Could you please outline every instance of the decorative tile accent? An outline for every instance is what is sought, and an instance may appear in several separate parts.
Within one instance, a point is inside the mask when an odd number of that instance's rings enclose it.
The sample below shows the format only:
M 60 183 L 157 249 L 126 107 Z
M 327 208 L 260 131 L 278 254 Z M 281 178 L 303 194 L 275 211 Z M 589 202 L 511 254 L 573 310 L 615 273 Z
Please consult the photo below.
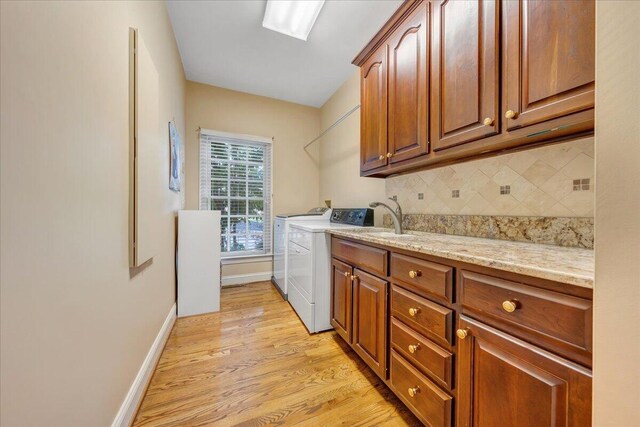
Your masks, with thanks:
M 582 178 L 584 179 L 579 179 L 573 180 L 573 191 L 582 191 L 589 190 L 590 188 L 590 179 L 588 178 Z
M 386 193 L 389 198 L 395 194 L 405 213 L 416 214 L 558 217 L 594 217 L 594 138 L 589 138 L 538 148 L 392 177 L 386 179 Z M 579 191 L 573 182 L 580 180 Z M 423 193 L 423 198 L 416 197 L 418 193 Z
M 454 235 L 495 239 L 570 247 L 593 249 L 594 241 L 594 218 L 568 217 L 508 216 L 454 215 L 404 214 L 403 227 L 408 230 Z M 385 227 L 389 228 L 393 227 L 390 215 L 386 214 L 383 221 Z

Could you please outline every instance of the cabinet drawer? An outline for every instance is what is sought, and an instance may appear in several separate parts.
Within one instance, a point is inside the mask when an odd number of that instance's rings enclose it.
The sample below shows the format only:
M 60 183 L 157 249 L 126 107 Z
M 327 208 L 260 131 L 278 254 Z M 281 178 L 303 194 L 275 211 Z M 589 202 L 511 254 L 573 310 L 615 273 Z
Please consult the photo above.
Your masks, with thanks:
M 395 350 L 426 373 L 431 375 L 440 381 L 451 390 L 452 386 L 452 354 L 402 323 L 397 318 L 391 317 L 391 344 Z
M 394 351 L 391 351 L 391 357 L 390 382 L 393 389 L 421 421 L 427 425 L 435 427 L 449 427 L 451 424 L 452 406 L 452 397 L 445 392 L 415 369 L 404 358 Z
M 412 293 L 394 284 L 391 293 L 391 313 L 406 324 L 417 331 L 428 337 L 447 344 L 451 344 L 451 338 L 453 311 Z
M 471 272 L 463 271 L 461 275 L 461 299 L 463 307 L 478 313 L 487 315 L 503 323 L 517 327 L 536 335 L 554 338 L 590 352 L 591 348 L 592 301 L 493 277 Z
M 368 246 L 353 242 L 335 238 L 332 238 L 332 256 L 341 259 L 357 266 L 358 267 L 373 273 L 386 277 L 388 272 L 387 257 L 388 252 L 385 250 Z
M 405 286 L 418 293 L 422 294 L 427 293 L 444 299 L 449 302 L 452 302 L 452 286 L 453 268 L 443 265 L 412 257 L 394 253 L 391 253 L 390 270 L 392 278 L 396 281 L 402 282 Z

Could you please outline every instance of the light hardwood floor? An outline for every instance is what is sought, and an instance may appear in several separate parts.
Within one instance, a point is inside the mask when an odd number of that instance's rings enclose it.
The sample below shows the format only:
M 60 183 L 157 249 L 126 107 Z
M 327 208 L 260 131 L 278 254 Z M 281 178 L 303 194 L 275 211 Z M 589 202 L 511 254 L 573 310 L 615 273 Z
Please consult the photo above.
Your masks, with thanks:
M 220 313 L 178 319 L 172 331 L 135 420 L 134 426 L 257 425 L 348 426 L 404 426 L 420 424 L 383 383 L 333 331 L 312 335 L 308 333 L 288 303 L 284 302 L 269 282 L 262 282 L 239 287 L 222 289 Z

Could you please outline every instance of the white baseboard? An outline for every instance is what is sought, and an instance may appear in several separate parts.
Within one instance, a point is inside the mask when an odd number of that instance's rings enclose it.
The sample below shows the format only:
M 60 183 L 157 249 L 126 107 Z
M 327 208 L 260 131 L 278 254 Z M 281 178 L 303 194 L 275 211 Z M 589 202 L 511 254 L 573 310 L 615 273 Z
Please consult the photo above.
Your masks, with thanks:
M 248 274 L 235 275 L 227 276 L 223 276 L 221 280 L 221 286 L 228 286 L 255 282 L 262 281 L 266 281 L 270 280 L 272 275 L 271 271 L 267 271 L 269 272 L 264 272 Z
M 176 304 L 174 304 L 168 314 L 133 382 L 121 406 L 112 423 L 112 427 L 127 427 L 131 425 L 136 415 L 137 411 L 160 356 L 176 319 Z

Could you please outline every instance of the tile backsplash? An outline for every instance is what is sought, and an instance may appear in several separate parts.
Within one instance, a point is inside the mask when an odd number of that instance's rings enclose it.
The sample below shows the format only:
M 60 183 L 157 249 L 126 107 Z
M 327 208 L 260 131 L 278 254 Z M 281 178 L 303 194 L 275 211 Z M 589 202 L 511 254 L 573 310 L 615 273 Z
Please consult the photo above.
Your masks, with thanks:
M 406 214 L 483 215 L 573 217 L 594 217 L 594 138 L 590 137 L 579 140 L 447 166 L 435 169 L 387 178 L 385 183 L 387 197 L 396 196 Z

